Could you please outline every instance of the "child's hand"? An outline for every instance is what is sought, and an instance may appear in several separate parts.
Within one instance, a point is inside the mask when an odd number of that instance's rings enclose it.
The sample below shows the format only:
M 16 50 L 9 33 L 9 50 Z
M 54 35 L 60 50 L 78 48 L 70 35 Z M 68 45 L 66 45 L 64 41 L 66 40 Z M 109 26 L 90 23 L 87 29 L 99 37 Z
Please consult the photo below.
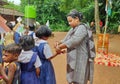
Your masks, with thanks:
M 38 68 L 40 67 L 36 68 L 36 74 L 38 78 L 40 75 L 40 68 Z
M 62 52 L 62 50 L 57 47 L 56 46 L 55 50 L 57 54 L 61 54 Z
M 61 51 L 56 51 L 57 55 L 66 53 L 66 50 L 59 50 Z
M 0 62 L 0 74 L 1 72 L 1 71 L 3 68 L 2 64 Z
M 61 52 L 62 54 L 66 53 L 66 50 L 62 50 Z
M 2 66 L 1 62 L 0 65 L 0 71 L 2 67 Z

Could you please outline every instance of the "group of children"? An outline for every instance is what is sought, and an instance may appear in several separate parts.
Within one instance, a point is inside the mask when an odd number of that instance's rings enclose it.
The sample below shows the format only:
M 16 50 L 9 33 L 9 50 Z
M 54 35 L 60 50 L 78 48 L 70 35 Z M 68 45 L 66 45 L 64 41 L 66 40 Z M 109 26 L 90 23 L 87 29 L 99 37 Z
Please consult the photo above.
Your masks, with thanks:
M 50 37 L 52 33 L 48 26 L 43 25 L 35 31 L 34 34 L 37 39 L 34 38 L 33 35 L 24 35 L 20 37 L 19 38 L 19 43 L 13 43 L 6 45 L 3 51 L 3 57 L 2 55 L 3 61 L 4 62 L 9 64 L 4 67 L 2 63 L 0 65 L 0 76 L 1 74 L 3 79 L 6 83 L 7 84 L 41 84 L 56 84 L 56 82 L 54 70 L 53 66 L 50 60 L 59 54 L 61 53 L 58 53 L 52 54 L 51 49 L 47 41 L 49 37 Z

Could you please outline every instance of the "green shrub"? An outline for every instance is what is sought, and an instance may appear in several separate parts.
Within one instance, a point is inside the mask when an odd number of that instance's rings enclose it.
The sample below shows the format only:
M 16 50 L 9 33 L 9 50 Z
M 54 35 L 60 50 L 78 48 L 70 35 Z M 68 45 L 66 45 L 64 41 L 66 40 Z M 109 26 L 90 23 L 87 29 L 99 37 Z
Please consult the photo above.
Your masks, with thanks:
M 68 28 L 70 27 L 65 24 L 61 24 L 55 23 L 57 24 L 51 24 L 50 27 L 52 30 L 53 31 L 55 31 L 66 32 L 71 28 Z

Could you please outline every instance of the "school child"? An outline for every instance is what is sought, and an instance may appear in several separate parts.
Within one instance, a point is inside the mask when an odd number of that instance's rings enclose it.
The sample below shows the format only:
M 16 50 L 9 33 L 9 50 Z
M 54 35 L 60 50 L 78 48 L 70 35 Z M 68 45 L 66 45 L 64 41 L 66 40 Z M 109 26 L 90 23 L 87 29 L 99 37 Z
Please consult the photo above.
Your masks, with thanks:
M 41 84 L 56 84 L 56 80 L 53 66 L 51 62 L 51 59 L 55 57 L 55 55 L 56 57 L 58 53 L 52 54 L 50 47 L 47 41 L 49 37 L 50 37 L 52 33 L 50 29 L 46 26 L 42 25 L 43 26 L 39 26 L 41 27 L 37 29 L 35 33 L 36 37 L 38 37 L 38 39 L 35 43 L 36 47 L 34 50 L 35 51 L 38 53 L 39 57 L 41 60 L 42 64 L 40 68 L 41 69 L 40 80 Z
M 40 84 L 40 82 L 38 78 L 39 78 L 40 72 L 40 68 L 39 67 L 41 66 L 41 62 L 37 54 L 38 53 L 33 52 L 32 49 L 34 46 L 35 45 L 33 37 L 32 37 L 28 35 L 25 35 L 21 37 L 20 40 L 20 45 L 21 45 L 23 50 L 22 51 L 19 57 L 18 58 L 19 63 L 20 61 L 21 69 L 21 84 Z
M 0 64 L 2 61 L 2 57 L 3 45 L 3 41 L 2 34 L 0 34 Z
M 17 61 L 19 55 L 22 49 L 18 44 L 13 43 L 11 44 L 10 44 L 6 46 L 5 45 L 3 56 L 3 60 L 6 64 L 7 63 L 9 64 L 4 67 L 1 63 L 0 66 L 0 74 L 1 74 L 3 79 L 6 83 L 7 84 L 20 84 L 20 65 Z
M 29 28 L 28 35 L 32 36 L 34 39 L 36 38 L 35 33 L 35 25 L 33 24 L 29 24 Z
M 19 44 L 20 34 L 14 30 L 14 27 L 12 23 L 8 22 L 7 25 L 9 27 L 11 31 L 6 33 L 4 39 L 4 44 L 5 46 L 9 44 L 14 43 Z
M 0 45 L 0 64 L 2 61 L 2 49 L 3 45 L 1 43 Z

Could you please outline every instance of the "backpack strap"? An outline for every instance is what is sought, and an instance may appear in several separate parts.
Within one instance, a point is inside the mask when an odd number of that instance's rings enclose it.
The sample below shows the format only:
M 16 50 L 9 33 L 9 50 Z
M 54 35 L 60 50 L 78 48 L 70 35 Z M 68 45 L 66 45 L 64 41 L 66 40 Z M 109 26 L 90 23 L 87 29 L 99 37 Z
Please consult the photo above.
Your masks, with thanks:
M 88 50 L 88 54 L 89 58 L 94 58 L 96 56 L 95 45 L 94 43 L 92 31 L 90 29 L 86 24 L 82 23 L 81 25 L 84 25 L 87 31 L 88 39 L 87 44 L 88 48 L 87 46 Z

